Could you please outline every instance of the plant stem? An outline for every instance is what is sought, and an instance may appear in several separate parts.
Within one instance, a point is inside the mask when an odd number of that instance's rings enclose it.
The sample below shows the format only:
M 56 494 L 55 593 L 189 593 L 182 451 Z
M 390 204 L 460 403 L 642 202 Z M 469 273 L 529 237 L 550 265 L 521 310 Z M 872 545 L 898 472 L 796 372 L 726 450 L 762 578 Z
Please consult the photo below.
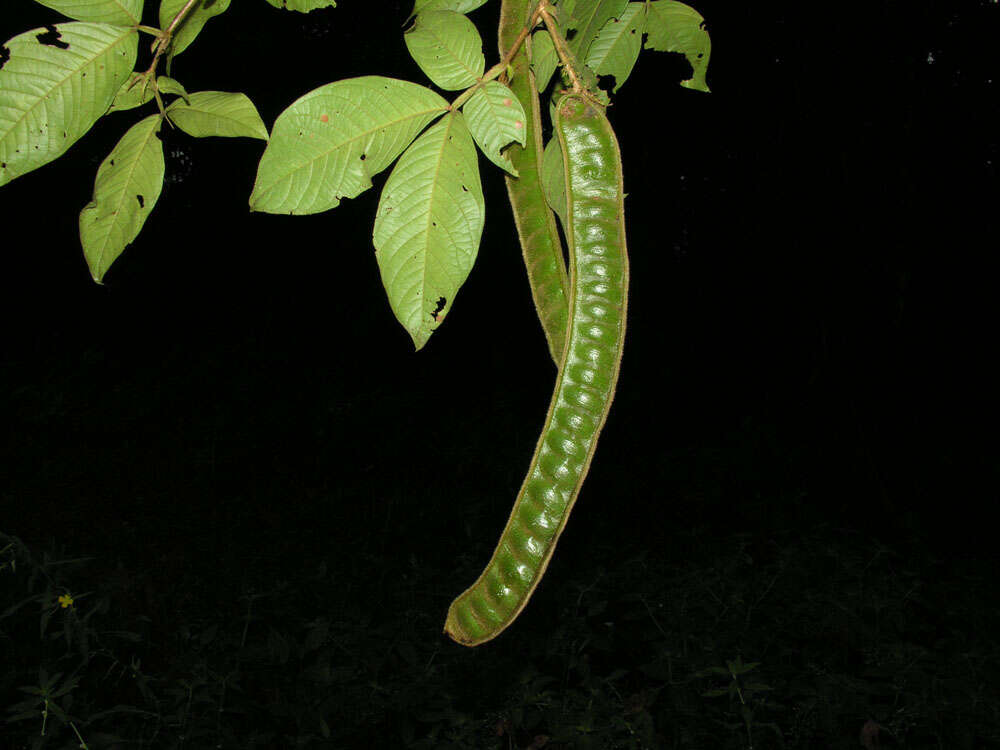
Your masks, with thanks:
M 177 13 L 166 29 L 158 32 L 156 41 L 153 44 L 153 59 L 144 76 L 151 79 L 154 74 L 160 58 L 169 46 L 174 32 L 188 14 L 200 0 L 188 0 L 185 4 Z
M 586 87 L 582 84 L 576 71 L 579 64 L 575 56 L 569 48 L 566 41 L 558 31 L 555 19 L 551 14 L 547 0 L 543 0 L 536 11 L 545 25 L 552 39 L 557 55 L 570 78 L 574 92 L 586 92 Z
M 495 79 L 505 72 L 531 32 L 537 24 L 543 7 L 544 1 L 534 13 L 529 21 L 522 29 L 507 52 L 498 63 L 491 67 L 477 82 L 467 89 L 453 101 L 450 107 L 451 111 L 456 111 L 478 90 L 486 83 Z
M 569 75 L 573 92 L 586 93 L 588 89 L 581 81 L 577 73 L 578 61 L 557 28 L 548 0 L 541 0 L 528 21 L 516 38 L 507 52 L 498 63 L 493 66 L 475 83 L 455 99 L 450 106 L 450 111 L 456 111 L 487 82 L 494 80 L 507 70 L 511 62 L 535 27 L 542 20 L 549 33 L 560 61 Z
M 79 747 L 83 750 L 89 750 L 89 747 L 80 734 L 74 722 L 70 722 L 70 725 L 77 737 L 79 741 Z
M 177 26 L 181 23 L 188 13 L 200 0 L 189 0 L 181 9 L 174 18 L 165 31 L 167 38 L 171 37 Z

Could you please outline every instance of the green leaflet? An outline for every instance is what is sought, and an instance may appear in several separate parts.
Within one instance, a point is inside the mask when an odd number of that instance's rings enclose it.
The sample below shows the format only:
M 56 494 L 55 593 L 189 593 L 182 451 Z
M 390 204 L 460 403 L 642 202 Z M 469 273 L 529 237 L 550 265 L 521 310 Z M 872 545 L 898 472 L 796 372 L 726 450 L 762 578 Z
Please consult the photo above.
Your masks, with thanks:
M 161 192 L 165 168 L 162 143 L 157 136 L 162 118 L 156 113 L 133 125 L 120 140 L 98 169 L 92 201 L 81 211 L 79 219 L 80 240 L 93 278 L 98 284 L 112 264 L 137 236 L 156 203 Z
M 577 0 L 573 9 L 571 18 L 560 17 L 560 21 L 565 31 L 575 30 L 576 34 L 569 42 L 570 49 L 580 61 L 586 60 L 591 46 L 601 30 L 610 20 L 620 17 L 625 9 L 627 0 Z
M 534 31 L 531 38 L 531 65 L 536 79 L 537 89 L 540 93 L 546 89 L 559 64 L 558 56 L 550 35 L 545 29 Z
M 611 20 L 601 29 L 591 46 L 586 59 L 586 65 L 599 75 L 613 75 L 615 79 L 615 93 L 629 76 L 638 58 L 641 48 L 646 19 L 646 5 L 641 2 L 630 2 L 619 17 Z
M 58 158 L 89 130 L 108 109 L 121 85 L 128 77 L 136 61 L 138 32 L 125 27 L 98 23 L 68 22 L 51 27 L 55 32 L 41 28 L 28 31 L 10 39 L 4 45 L 9 51 L 9 58 L 0 70 L 0 186 Z
M 486 0 L 416 0 L 411 17 L 423 12 L 445 10 L 453 11 L 464 14 L 468 13 L 480 7 L 486 3 Z
M 160 76 L 156 78 L 157 87 L 161 95 L 171 94 L 181 97 L 185 103 L 190 103 L 190 96 L 182 84 L 178 81 L 172 78 L 165 76 Z
M 143 4 L 143 0 L 36 0 L 39 4 L 57 11 L 75 20 L 81 21 L 105 23 L 126 26 L 132 26 L 141 22 Z
M 542 168 L 541 117 L 537 85 L 530 65 L 533 52 L 533 36 L 512 60 L 513 75 L 509 85 L 522 104 L 526 114 L 524 147 L 512 146 L 506 152 L 518 172 L 518 179 L 507 177 L 506 182 L 533 300 L 553 361 L 558 364 L 564 347 L 567 323 L 567 289 L 568 283 L 562 246 L 555 220 L 545 201 L 540 180 Z M 526 22 L 530 0 L 505 0 L 502 5 L 499 44 L 501 54 L 506 54 Z M 547 32 L 542 33 L 551 46 Z
M 459 289 L 468 276 L 477 255 L 485 217 L 485 202 L 480 181 L 476 149 L 461 112 L 453 112 L 442 118 L 418 138 L 399 160 L 385 184 L 376 214 L 373 238 L 382 279 L 393 312 L 410 335 L 417 350 L 421 349 L 446 316 Z
M 706 92 L 710 91 L 705 78 L 711 52 L 711 41 L 708 33 L 703 26 L 704 19 L 699 13 L 689 6 L 673 0 L 655 0 L 649 3 L 649 12 L 647 22 L 647 36 L 645 48 L 661 51 L 684 53 L 694 72 L 691 78 L 680 83 L 684 87 Z
M 342 198 L 353 198 L 371 186 L 371 177 L 388 167 L 429 123 L 448 109 L 448 103 L 436 93 L 415 83 L 377 76 L 366 76 L 326 84 L 302 96 L 279 115 L 273 126 L 270 140 L 261 158 L 250 202 L 251 210 L 273 213 L 306 214 L 322 212 L 337 206 Z
M 112 102 L 106 114 L 118 111 L 123 111 L 139 107 L 153 99 L 153 88 L 151 84 L 147 85 L 141 80 L 145 74 L 138 72 L 133 72 L 121 85 Z
M 274 7 L 303 13 L 307 13 L 313 10 L 329 7 L 336 7 L 336 2 L 333 0 L 266 0 Z
M 415 22 L 404 34 L 405 43 L 412 57 L 421 69 L 435 85 L 446 90 L 461 90 L 470 87 L 482 76 L 485 69 L 485 60 L 482 49 L 482 40 L 476 27 L 465 15 L 452 11 L 431 11 L 420 13 Z
M 525 139 L 525 124 L 526 114 L 519 99 L 508 87 L 496 81 L 490 81 L 476 91 L 462 108 L 469 129 L 481 151 L 494 163 L 516 178 L 518 173 L 507 154 L 501 153 L 501 149 L 515 142 L 524 145 Z
M 268 136 L 266 128 L 251 100 L 245 94 L 213 91 L 201 91 L 189 95 L 186 100 L 178 98 L 167 107 L 168 117 L 178 128 L 195 137 L 223 136 L 228 137 L 247 137 L 267 140 Z

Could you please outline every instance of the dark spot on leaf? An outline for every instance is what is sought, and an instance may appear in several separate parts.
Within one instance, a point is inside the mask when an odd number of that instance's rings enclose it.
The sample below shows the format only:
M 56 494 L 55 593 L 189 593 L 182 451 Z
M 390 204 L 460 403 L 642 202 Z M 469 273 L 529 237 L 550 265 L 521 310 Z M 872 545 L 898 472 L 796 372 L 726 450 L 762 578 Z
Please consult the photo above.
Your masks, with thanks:
M 432 318 L 437 322 L 439 313 L 443 310 L 447 302 L 445 296 L 440 296 L 437 300 L 435 310 L 431 314 Z
M 360 159 L 363 161 L 366 160 L 367 156 L 364 152 L 360 155 Z
M 6 162 L 0 162 L 0 169 L 5 169 L 6 167 Z
M 143 195 L 137 193 L 136 197 L 139 204 L 140 208 L 144 208 L 144 199 Z
M 5 46 L 0 46 L 0 69 L 2 69 L 4 65 L 10 58 L 10 53 L 9 49 Z
M 464 185 L 460 186 L 462 187 L 463 192 L 469 192 L 467 187 Z
M 110 166 L 114 166 L 115 162 L 114 163 L 114 159 L 111 159 L 109 163 Z
M 54 25 L 49 24 L 45 26 L 46 32 L 36 35 L 36 38 L 41 45 L 52 46 L 61 49 L 68 49 L 70 45 L 68 43 L 61 41 L 61 34 Z

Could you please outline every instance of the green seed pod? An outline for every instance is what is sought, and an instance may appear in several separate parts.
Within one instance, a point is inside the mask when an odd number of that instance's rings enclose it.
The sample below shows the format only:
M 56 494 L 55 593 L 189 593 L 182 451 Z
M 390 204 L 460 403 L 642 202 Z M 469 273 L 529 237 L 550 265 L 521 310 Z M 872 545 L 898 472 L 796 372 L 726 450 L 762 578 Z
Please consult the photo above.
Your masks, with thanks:
M 617 140 L 602 107 L 580 94 L 567 94 L 556 106 L 555 130 L 564 154 L 567 202 L 570 291 L 566 340 L 552 401 L 526 478 L 521 488 L 503 534 L 482 576 L 450 605 L 444 631 L 458 643 L 474 646 L 494 638 L 519 615 L 542 577 L 586 475 L 615 392 L 625 333 L 628 280 L 621 159 Z
M 506 183 L 534 303 L 554 362 L 558 365 L 564 348 L 567 325 L 567 310 L 568 282 L 561 242 L 552 212 L 545 201 L 540 180 L 542 153 L 540 103 L 530 62 L 531 48 L 529 37 L 511 61 L 512 76 L 507 83 L 519 100 L 526 114 L 524 147 L 514 144 L 506 151 L 520 177 L 505 176 Z M 498 37 L 500 54 L 504 57 L 511 48 L 528 19 L 529 0 L 503 0 Z

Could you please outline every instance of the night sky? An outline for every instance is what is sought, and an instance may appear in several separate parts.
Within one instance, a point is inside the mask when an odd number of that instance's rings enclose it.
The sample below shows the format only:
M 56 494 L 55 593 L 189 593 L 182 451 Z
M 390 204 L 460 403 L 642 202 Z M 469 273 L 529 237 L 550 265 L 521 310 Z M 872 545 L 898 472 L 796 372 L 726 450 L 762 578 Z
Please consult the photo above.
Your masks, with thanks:
M 699 1 L 713 40 L 708 96 L 676 85 L 688 75 L 683 57 L 646 51 L 609 111 L 623 150 L 632 277 L 628 333 L 617 398 L 550 576 L 586 561 L 589 540 L 613 541 L 627 551 L 671 549 L 676 535 L 695 526 L 767 536 L 770 530 L 828 524 L 963 555 L 988 555 L 997 490 L 993 373 L 997 179 L 1000 71 L 990 59 L 1000 28 L 1000 5 L 987 2 L 870 2 L 851 6 Z M 501 529 L 542 425 L 555 375 L 531 302 L 501 173 L 481 158 L 488 213 L 478 260 L 445 323 L 418 353 L 387 305 L 370 237 L 383 171 L 371 190 L 327 213 L 301 217 L 250 214 L 247 204 L 263 142 L 167 135 L 167 185 L 145 228 L 99 285 L 92 283 L 77 240 L 77 214 L 90 197 L 97 165 L 129 126 L 152 109 L 112 114 L 57 161 L 0 189 L 2 284 L 0 527 L 37 546 L 55 539 L 80 553 L 159 554 L 170 548 L 209 568 L 218 545 L 258 550 L 275 545 L 314 561 L 326 545 L 361 540 L 380 552 L 390 579 L 409 560 L 489 553 Z M 242 0 L 210 24 L 172 70 L 188 90 L 245 91 L 269 126 L 292 100 L 326 82 L 371 73 L 427 83 L 401 40 L 409 3 L 348 1 L 308 16 L 275 10 L 261 0 Z M 0 19 L 0 40 L 60 17 L 24 0 L 9 0 Z M 472 13 L 494 63 L 497 1 Z

